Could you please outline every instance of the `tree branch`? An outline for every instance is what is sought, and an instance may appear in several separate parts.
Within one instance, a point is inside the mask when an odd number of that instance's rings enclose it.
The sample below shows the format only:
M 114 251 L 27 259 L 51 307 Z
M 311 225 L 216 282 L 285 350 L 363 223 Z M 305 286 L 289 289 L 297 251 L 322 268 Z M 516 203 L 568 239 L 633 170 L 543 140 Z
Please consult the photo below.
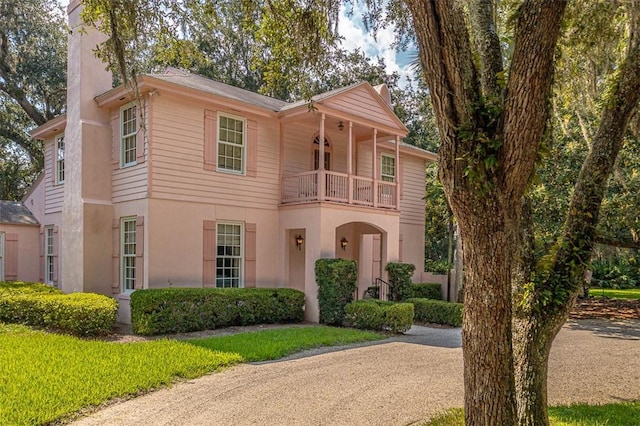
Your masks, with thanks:
M 2 83 L 0 83 L 0 91 L 4 92 L 19 104 L 24 111 L 34 122 L 37 126 L 44 124 L 47 120 L 43 114 L 33 105 L 27 100 L 25 92 L 21 89 L 12 85 L 9 86 Z
M 594 239 L 594 243 L 599 244 L 620 248 L 626 248 L 631 249 L 640 250 L 640 243 L 632 240 L 621 240 L 608 238 L 604 237 L 596 236 Z
M 459 141 L 459 130 L 462 125 L 475 126 L 474 109 L 480 102 L 480 90 L 464 14 L 460 2 L 439 1 L 404 0 L 412 16 L 420 53 L 420 58 L 424 77 L 431 94 L 432 105 L 437 120 L 441 144 L 439 151 L 441 176 L 443 180 L 453 181 L 455 176 L 463 176 L 466 165 L 460 158 L 467 156 L 472 150 L 473 141 Z
M 560 280 L 582 276 L 584 264 L 589 257 L 594 244 L 601 203 L 618 154 L 623 145 L 625 132 L 631 117 L 640 100 L 640 19 L 633 19 L 632 28 L 629 38 L 629 46 L 625 60 L 620 66 L 613 90 L 608 94 L 599 127 L 594 137 L 592 147 L 585 160 L 577 180 L 570 204 L 568 217 L 565 223 L 562 239 L 552 269 L 551 285 L 561 285 L 553 279 Z M 640 2 L 635 1 L 635 5 L 640 11 Z
M 496 26 L 494 19 L 494 4 L 493 0 L 472 0 L 470 3 L 471 24 L 474 40 L 479 56 L 481 66 L 480 75 L 482 88 L 485 98 L 499 98 L 501 95 L 501 89 L 498 80 L 498 75 L 503 71 L 502 52 Z
M 518 10 L 518 21 L 516 26 L 515 43 L 505 98 L 503 151 L 498 165 L 505 170 L 500 174 L 504 179 L 500 183 L 508 200 L 520 199 L 533 171 L 536 157 L 548 117 L 548 102 L 553 73 L 554 57 L 562 20 L 566 6 L 566 0 L 551 1 L 545 0 L 525 0 Z

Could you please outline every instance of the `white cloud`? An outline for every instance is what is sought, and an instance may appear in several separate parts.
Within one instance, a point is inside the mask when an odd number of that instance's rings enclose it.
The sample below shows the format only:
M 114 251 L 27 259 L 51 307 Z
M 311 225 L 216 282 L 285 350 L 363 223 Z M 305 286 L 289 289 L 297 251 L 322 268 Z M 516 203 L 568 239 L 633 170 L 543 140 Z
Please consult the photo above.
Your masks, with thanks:
M 386 67 L 387 73 L 398 72 L 401 77 L 401 84 L 406 81 L 406 76 L 413 76 L 414 72 L 409 63 L 402 58 L 398 54 L 395 49 L 391 47 L 395 39 L 395 26 L 390 26 L 378 30 L 375 39 L 372 34 L 366 31 L 362 22 L 363 9 L 361 5 L 356 2 L 353 6 L 353 14 L 347 17 L 347 11 L 344 5 L 341 5 L 338 29 L 340 35 L 344 38 L 341 43 L 343 48 L 350 51 L 358 48 L 371 58 L 379 57 L 384 59 Z

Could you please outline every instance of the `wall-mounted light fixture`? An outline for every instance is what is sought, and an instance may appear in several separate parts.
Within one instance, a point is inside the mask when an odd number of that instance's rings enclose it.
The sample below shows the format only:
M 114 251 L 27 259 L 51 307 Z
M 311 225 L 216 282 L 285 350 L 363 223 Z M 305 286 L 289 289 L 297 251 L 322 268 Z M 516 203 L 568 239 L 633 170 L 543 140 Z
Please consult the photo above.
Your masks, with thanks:
M 343 130 L 345 126 L 344 127 L 343 121 L 339 121 L 338 125 L 338 129 L 341 131 L 343 131 Z
M 349 243 L 349 241 L 344 237 L 343 237 L 340 242 L 341 247 L 343 251 L 345 251 Z
M 297 235 L 295 238 L 295 242 L 298 250 L 300 251 L 302 250 L 302 246 L 304 242 L 304 238 L 300 235 Z

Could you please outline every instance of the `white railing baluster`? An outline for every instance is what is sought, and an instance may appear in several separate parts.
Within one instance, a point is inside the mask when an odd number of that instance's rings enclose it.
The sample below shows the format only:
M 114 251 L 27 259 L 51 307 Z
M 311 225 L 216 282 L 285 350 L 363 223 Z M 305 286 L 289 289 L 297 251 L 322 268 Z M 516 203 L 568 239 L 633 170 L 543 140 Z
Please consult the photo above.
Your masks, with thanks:
M 327 201 L 365 206 L 376 206 L 382 208 L 397 208 L 396 203 L 398 186 L 393 182 L 374 181 L 370 178 L 351 175 L 327 170 L 321 172 L 315 171 L 305 172 L 283 177 L 281 181 L 282 203 L 310 202 L 319 201 L 321 196 Z

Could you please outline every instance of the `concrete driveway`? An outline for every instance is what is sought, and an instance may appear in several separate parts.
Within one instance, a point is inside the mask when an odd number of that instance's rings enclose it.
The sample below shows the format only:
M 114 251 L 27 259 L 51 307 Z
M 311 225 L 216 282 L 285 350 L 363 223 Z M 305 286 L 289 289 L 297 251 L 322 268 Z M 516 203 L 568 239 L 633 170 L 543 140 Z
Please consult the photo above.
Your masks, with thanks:
M 331 351 L 317 350 L 275 362 L 240 365 L 225 371 L 187 382 L 134 399 L 112 405 L 73 424 L 78 425 L 407 425 L 427 419 L 435 413 L 450 407 L 460 407 L 463 403 L 462 355 L 459 329 L 439 329 L 414 326 L 406 336 L 385 340 L 380 343 Z M 613 322 L 609 321 L 568 322 L 555 340 L 550 360 L 549 399 L 551 404 L 565 404 L 575 402 L 601 403 L 640 400 L 640 321 Z

